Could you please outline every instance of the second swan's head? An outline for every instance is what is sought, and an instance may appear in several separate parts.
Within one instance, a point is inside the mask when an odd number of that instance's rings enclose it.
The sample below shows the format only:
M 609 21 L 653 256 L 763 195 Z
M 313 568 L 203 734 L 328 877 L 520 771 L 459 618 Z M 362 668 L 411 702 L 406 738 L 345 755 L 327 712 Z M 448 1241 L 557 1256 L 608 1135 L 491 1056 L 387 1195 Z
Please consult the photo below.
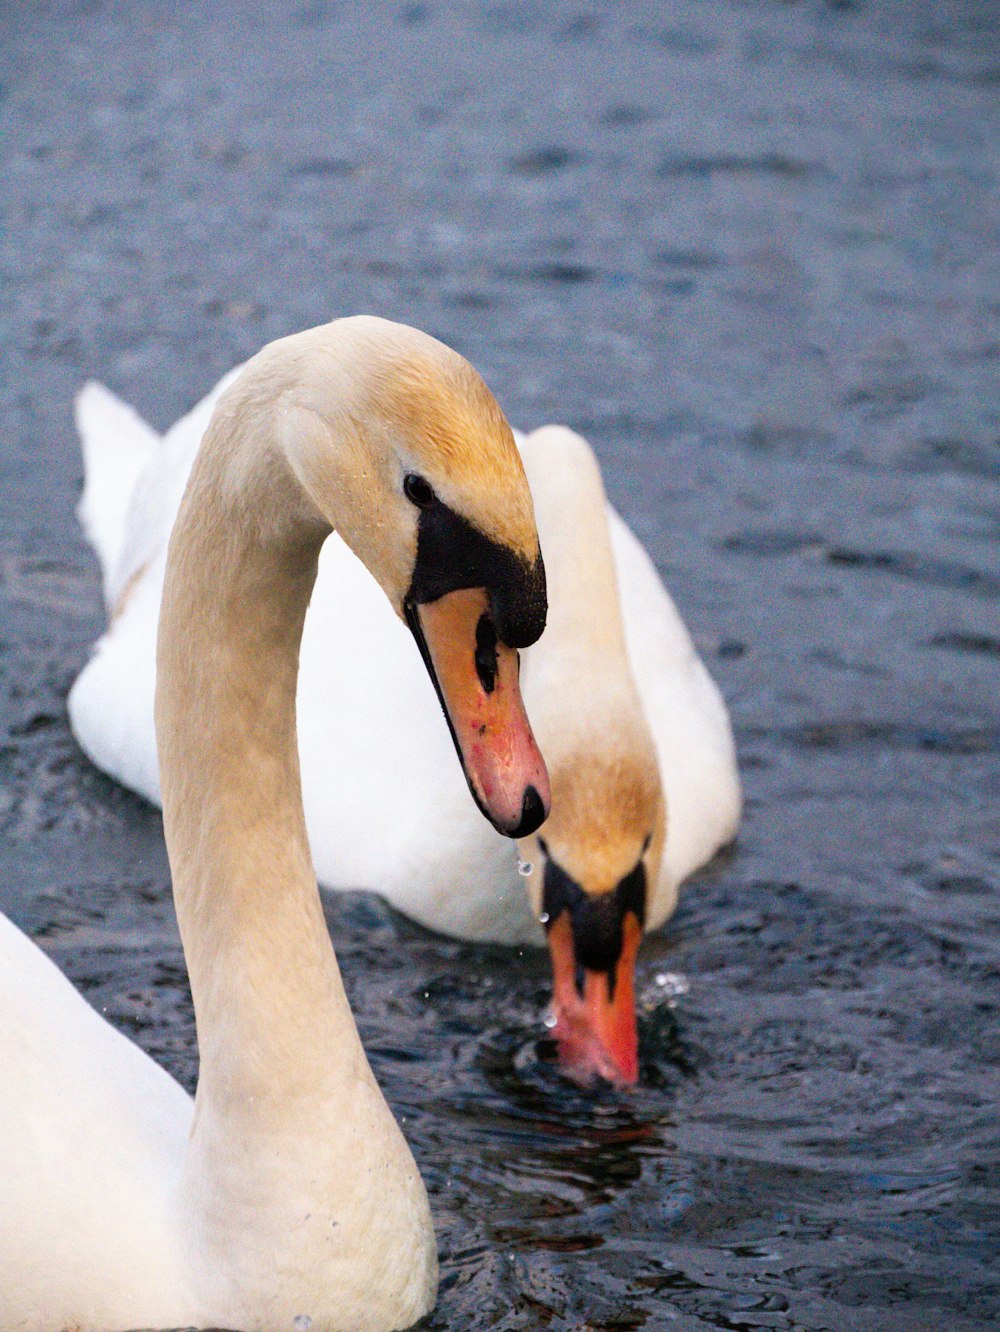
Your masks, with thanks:
M 440 698 L 471 791 L 482 812 L 504 834 L 517 838 L 533 832 L 547 816 L 550 802 L 548 776 L 520 701 L 518 649 L 534 642 L 544 629 L 547 608 L 545 576 L 529 489 L 509 425 L 483 380 L 461 356 L 422 332 L 373 317 L 343 319 L 271 345 L 256 360 L 256 372 L 272 400 L 278 395 L 278 429 L 283 451 L 317 510 L 364 562 L 413 633 Z

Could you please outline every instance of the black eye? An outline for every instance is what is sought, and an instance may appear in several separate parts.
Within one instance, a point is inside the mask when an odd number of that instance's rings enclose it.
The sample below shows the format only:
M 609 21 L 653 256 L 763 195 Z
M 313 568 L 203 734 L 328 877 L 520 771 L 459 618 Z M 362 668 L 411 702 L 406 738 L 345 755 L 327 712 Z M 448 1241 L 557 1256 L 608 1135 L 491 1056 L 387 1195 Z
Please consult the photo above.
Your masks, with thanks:
M 403 487 L 405 496 L 415 505 L 420 508 L 427 508 L 432 504 L 435 498 L 433 489 L 424 478 L 411 472 L 404 479 Z

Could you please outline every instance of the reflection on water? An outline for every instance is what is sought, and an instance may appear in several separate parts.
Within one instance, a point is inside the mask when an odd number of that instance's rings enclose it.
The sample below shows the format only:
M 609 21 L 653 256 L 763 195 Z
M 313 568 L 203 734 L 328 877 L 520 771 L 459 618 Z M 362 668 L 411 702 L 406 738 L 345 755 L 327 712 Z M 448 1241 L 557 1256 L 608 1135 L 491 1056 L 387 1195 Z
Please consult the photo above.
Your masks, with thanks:
M 97 576 L 73 523 L 80 468 L 69 403 L 88 374 L 106 380 L 162 427 L 268 338 L 363 308 L 418 324 L 471 356 L 519 426 L 564 419 L 593 438 L 614 497 L 662 570 L 733 710 L 748 799 L 740 842 L 683 893 L 678 915 L 640 954 L 642 1078 L 634 1092 L 582 1091 L 560 1078 L 543 1021 L 549 994 L 546 956 L 461 945 L 420 932 L 365 895 L 328 903 L 328 916 L 364 1040 L 430 1187 L 442 1254 L 441 1300 L 427 1330 L 772 1329 L 783 1332 L 972 1332 L 1000 1320 L 999 956 L 1000 220 L 998 213 L 1000 38 L 997 0 L 627 0 L 619 5 L 399 3 L 377 21 L 356 1 L 230 5 L 222 32 L 216 7 L 126 3 L 0 8 L 1 188 L 11 243 L 0 247 L 4 444 L 0 452 L 0 906 L 33 931 L 99 1007 L 192 1087 L 193 1025 L 157 817 L 88 768 L 67 734 L 64 696 L 102 622 Z

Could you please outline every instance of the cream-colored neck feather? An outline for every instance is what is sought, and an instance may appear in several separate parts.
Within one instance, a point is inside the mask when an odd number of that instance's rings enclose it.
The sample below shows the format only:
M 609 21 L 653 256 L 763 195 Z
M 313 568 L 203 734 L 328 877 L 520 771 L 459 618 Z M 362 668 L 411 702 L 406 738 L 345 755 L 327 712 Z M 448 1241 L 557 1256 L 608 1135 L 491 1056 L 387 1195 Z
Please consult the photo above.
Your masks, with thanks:
M 533 491 L 537 523 L 544 551 L 552 553 L 549 562 L 550 605 L 546 625 L 546 658 L 553 653 L 566 663 L 575 652 L 586 661 L 588 678 L 593 672 L 610 677 L 622 677 L 631 685 L 613 556 L 607 531 L 606 498 L 598 462 L 586 440 L 563 427 L 547 426 L 533 432 L 522 443 L 522 460 Z
M 522 441 L 522 460 L 533 491 L 538 530 L 547 561 L 549 608 L 543 652 L 528 655 L 523 692 L 552 781 L 552 812 L 541 833 L 554 857 L 585 891 L 595 894 L 612 889 L 636 864 L 648 836 L 649 882 L 656 882 L 665 832 L 663 795 L 654 742 L 629 663 L 600 469 L 587 441 L 563 427 L 543 427 Z M 536 908 L 540 907 L 541 873 L 528 880 Z M 530 845 L 521 849 L 532 858 Z
M 176 903 L 196 1011 L 201 1067 L 183 1202 L 189 1211 L 191 1259 L 219 1326 L 277 1327 L 300 1315 L 317 1327 L 383 1328 L 408 1325 L 431 1304 L 437 1273 L 427 1198 L 408 1149 L 377 1087 L 358 1037 L 320 907 L 302 811 L 295 719 L 298 647 L 322 541 L 338 515 L 323 516 L 295 475 L 309 459 L 288 459 L 281 435 L 302 377 L 302 355 L 316 352 L 305 334 L 260 357 L 220 404 L 193 471 L 171 540 L 159 631 L 156 713 L 164 812 Z M 322 431 L 338 472 L 371 469 L 360 430 Z M 343 383 L 350 378 L 331 338 L 322 350 Z

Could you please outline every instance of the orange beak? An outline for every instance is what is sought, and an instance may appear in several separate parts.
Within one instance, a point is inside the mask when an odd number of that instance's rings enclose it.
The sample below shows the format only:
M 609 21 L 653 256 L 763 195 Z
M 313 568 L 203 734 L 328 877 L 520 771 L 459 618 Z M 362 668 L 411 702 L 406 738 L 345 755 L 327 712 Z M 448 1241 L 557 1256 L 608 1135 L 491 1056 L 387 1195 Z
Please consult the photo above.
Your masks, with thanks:
M 632 911 L 623 920 L 623 947 L 612 974 L 583 970 L 583 990 L 579 990 L 570 913 L 564 912 L 548 928 L 548 940 L 553 971 L 553 1004 L 556 1020 L 554 1035 L 558 1044 L 560 1062 L 565 1072 L 577 1081 L 587 1084 L 599 1076 L 617 1085 L 633 1085 L 638 1079 L 638 1037 L 635 1004 L 634 975 L 635 964 L 643 929 Z
M 522 837 L 536 830 L 548 816 L 551 799 L 548 775 L 525 712 L 519 686 L 519 653 L 497 639 L 492 619 L 488 594 L 483 588 L 450 591 L 436 600 L 409 607 L 407 614 L 442 703 L 471 792 L 480 809 L 498 831 L 510 837 Z

